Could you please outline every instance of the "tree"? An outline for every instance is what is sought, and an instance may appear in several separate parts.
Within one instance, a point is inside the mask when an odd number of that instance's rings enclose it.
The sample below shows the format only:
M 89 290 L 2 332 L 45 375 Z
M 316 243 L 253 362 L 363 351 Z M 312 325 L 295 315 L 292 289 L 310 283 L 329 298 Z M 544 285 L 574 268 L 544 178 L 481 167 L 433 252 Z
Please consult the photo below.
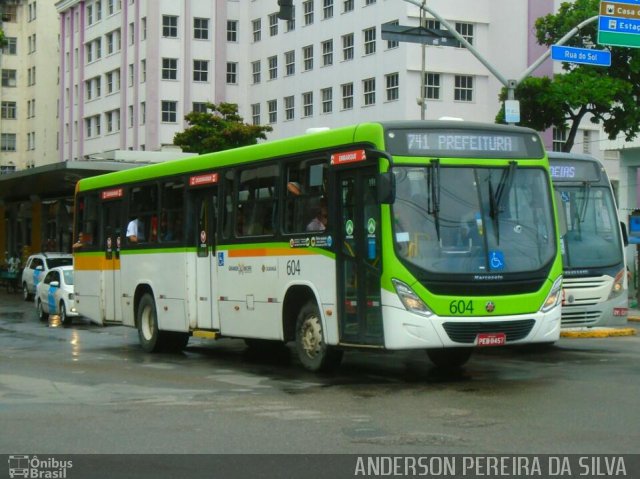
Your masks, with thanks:
M 6 44 L 7 43 L 3 29 L 0 28 L 0 48 L 3 48 Z
M 621 132 L 627 141 L 633 140 L 640 130 L 640 49 L 597 45 L 597 21 L 584 27 L 565 44 L 569 47 L 610 49 L 612 59 L 610 67 L 603 67 L 563 63 L 563 69 L 566 73 L 557 74 L 552 78 L 528 77 L 515 89 L 515 96 L 521 103 L 521 124 L 540 131 L 552 127 L 568 130 L 563 150 L 569 152 L 573 147 L 580 123 L 587 116 L 593 124 L 601 124 L 609 139 L 615 139 Z M 557 13 L 538 18 L 535 25 L 538 44 L 550 46 L 554 44 L 579 23 L 598 14 L 600 0 L 575 0 L 574 3 L 562 3 Z M 495 117 L 497 122 L 504 122 L 504 110 Z M 506 89 L 502 90 L 500 100 L 506 99 Z
M 266 132 L 272 131 L 272 126 L 251 125 L 244 123 L 242 117 L 238 115 L 238 108 L 237 104 L 222 102 L 217 105 L 208 102 L 206 109 L 212 111 L 200 112 L 193 111 L 184 117 L 190 126 L 182 132 L 176 133 L 174 137 L 174 144 L 181 147 L 186 152 L 192 152 L 200 154 L 256 144 L 259 139 L 266 139 Z

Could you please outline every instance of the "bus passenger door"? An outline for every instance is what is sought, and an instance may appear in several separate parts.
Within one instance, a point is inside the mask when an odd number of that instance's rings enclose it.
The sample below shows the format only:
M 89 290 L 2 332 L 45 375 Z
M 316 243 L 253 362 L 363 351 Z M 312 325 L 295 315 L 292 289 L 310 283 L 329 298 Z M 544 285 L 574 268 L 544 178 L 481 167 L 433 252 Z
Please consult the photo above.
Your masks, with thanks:
M 102 319 L 106 322 L 122 322 L 121 298 L 122 294 L 121 281 L 121 271 L 120 250 L 122 239 L 122 232 L 121 223 L 122 200 L 112 200 L 103 202 L 102 215 L 104 261 L 102 271 L 102 282 L 103 292 L 102 296 L 104 303 L 102 307 L 103 314 Z
M 196 270 L 195 287 L 197 311 L 197 327 L 204 329 L 219 329 L 220 325 L 217 307 L 216 265 L 215 250 L 215 235 L 217 186 L 191 191 L 191 214 L 195 216 L 189 221 L 192 226 L 191 237 L 196 247 Z
M 384 344 L 381 309 L 381 288 L 380 283 L 382 263 L 381 259 L 380 208 L 376 200 L 376 183 L 377 175 L 374 167 L 365 169 L 347 170 L 338 173 L 339 198 L 338 203 L 338 229 L 337 233 L 339 241 L 338 258 L 338 299 L 340 323 L 340 342 L 345 343 L 379 346 Z

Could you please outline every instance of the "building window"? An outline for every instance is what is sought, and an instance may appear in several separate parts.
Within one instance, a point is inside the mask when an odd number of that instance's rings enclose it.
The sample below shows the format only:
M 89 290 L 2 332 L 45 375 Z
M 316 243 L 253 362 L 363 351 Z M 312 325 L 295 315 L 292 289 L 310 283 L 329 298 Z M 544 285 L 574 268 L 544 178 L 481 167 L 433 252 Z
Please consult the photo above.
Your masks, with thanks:
M 268 63 L 268 66 L 269 80 L 273 80 L 277 78 L 278 65 L 277 56 L 272 56 L 267 59 Z
M 229 84 L 237 84 L 238 64 L 235 62 L 227 62 L 226 67 L 226 83 Z
M 129 121 L 128 124 L 129 128 L 132 128 L 134 125 L 134 110 L 133 105 L 129 105 L 128 108 L 128 117 Z
M 269 100 L 267 103 L 268 108 L 268 112 L 269 124 L 273 124 L 277 122 L 277 100 Z
M 147 21 L 146 17 L 143 17 L 141 20 L 141 40 L 146 40 L 147 36 Z
M 261 104 L 257 103 L 251 105 L 252 117 L 252 124 L 255 125 L 260 125 L 260 116 L 261 114 L 260 109 L 260 105 Z
M 552 147 L 553 151 L 558 152 L 562 152 L 565 144 L 567 140 L 566 135 L 567 137 L 567 130 L 563 129 L 553 128 L 553 140 Z
M 286 31 L 289 32 L 294 31 L 295 29 L 295 4 L 293 7 L 292 14 L 292 18 L 291 20 L 287 20 L 286 27 Z
M 1 22 L 11 23 L 15 23 L 17 19 L 17 5 L 3 5 L 3 7 L 1 10 Z
M 143 83 L 146 81 L 146 59 L 142 59 L 144 60 L 141 60 L 140 69 L 140 82 Z
M 366 106 L 375 105 L 375 96 L 376 94 L 375 89 L 376 87 L 375 82 L 375 78 L 371 78 L 363 80 L 363 93 L 364 105 Z
M 470 23 L 456 22 L 455 26 L 455 30 L 466 40 L 471 44 L 473 44 L 474 29 L 474 25 Z
M 273 13 L 275 14 L 271 14 L 268 16 L 269 22 L 269 28 L 270 36 L 276 36 L 278 33 L 278 19 L 277 14 Z
M 308 0 L 303 2 L 303 10 L 304 12 L 303 16 L 304 20 L 304 25 L 309 25 L 313 24 L 314 20 L 314 5 L 313 0 Z
M 129 45 L 133 45 L 135 42 L 135 25 L 134 23 L 130 23 L 129 26 Z
M 343 61 L 348 61 L 353 60 L 354 56 L 354 34 L 350 33 L 342 36 L 342 41 Z
M 17 102 L 6 101 L 2 101 L 1 106 L 1 113 L 0 117 L 3 119 L 16 119 L 17 106 Z
M 343 13 L 345 13 L 350 12 L 354 10 L 354 0 L 344 0 L 343 3 Z
M 5 37 L 6 43 L 6 44 L 2 49 L 2 53 L 6 55 L 16 55 L 17 53 L 17 38 L 15 37 Z
M 86 118 L 85 121 L 85 133 L 87 138 L 91 138 L 92 136 L 92 118 Z
M 394 49 L 399 47 L 399 42 L 397 41 L 387 41 L 387 49 Z M 389 22 L 387 22 L 386 25 L 399 25 L 399 21 L 397 20 Z
M 583 130 L 582 134 L 583 138 L 583 147 L 582 149 L 584 154 L 591 154 L 591 131 L 589 130 Z
M 349 110 L 353 109 L 353 83 L 341 84 L 342 96 L 342 110 Z
M 334 1 L 332 0 L 324 0 L 323 3 L 323 17 L 324 19 L 328 19 L 333 17 L 333 13 Z
M 285 52 L 285 58 L 286 76 L 290 76 L 295 74 L 295 51 L 291 50 L 292 51 Z
M 204 60 L 193 60 L 193 82 L 208 82 L 208 61 Z
M 162 101 L 161 104 L 162 114 L 161 112 L 162 118 L 162 122 L 169 123 L 177 123 L 177 101 Z
M 162 58 L 162 80 L 177 80 L 177 59 L 173 58 Z
M 162 31 L 163 37 L 172 38 L 177 38 L 178 34 L 178 16 L 162 15 Z
M 294 114 L 294 107 L 295 105 L 294 96 L 288 96 L 284 98 L 285 120 L 293 120 L 295 115 Z
M 468 75 L 455 75 L 454 98 L 455 101 L 469 102 L 473 101 L 473 77 Z
M 309 71 L 313 69 L 313 45 L 308 45 L 310 46 L 303 47 L 303 53 L 304 71 Z
M 192 105 L 192 111 L 195 112 L 202 113 L 206 113 L 207 111 L 207 103 L 205 102 L 193 102 Z
M 253 84 L 257 84 L 261 82 L 261 61 L 259 60 L 257 61 L 252 62 L 251 67 L 252 65 L 252 78 Z
M 333 96 L 333 91 L 331 87 L 327 88 L 321 89 L 322 106 L 322 113 L 328 114 L 332 112 Z
M 311 117 L 313 114 L 313 92 L 306 92 L 302 94 L 303 112 L 303 117 Z
M 365 55 L 369 55 L 376 52 L 376 29 L 377 28 L 374 27 L 363 30 L 364 48 Z
M 209 18 L 194 18 L 194 39 L 207 40 L 209 39 Z
M 140 124 L 143 125 L 146 123 L 146 102 L 141 102 L 140 105 Z
M 386 101 L 394 101 L 399 99 L 399 73 L 393 73 L 391 74 L 385 75 L 386 87 Z
M 376 0 L 365 0 L 365 6 L 371 5 L 376 3 Z
M 253 41 L 258 43 L 261 39 L 261 19 L 256 19 L 252 21 L 253 31 Z
M 106 119 L 106 127 L 107 133 L 111 133 L 115 132 L 120 131 L 120 110 L 116 109 L 105 113 Z
M 237 42 L 238 40 L 238 21 L 236 20 L 228 20 L 227 23 L 227 41 L 230 42 Z
M 128 67 L 128 86 L 131 87 L 133 86 L 134 82 L 134 73 L 135 75 L 134 69 L 134 65 L 132 64 L 131 63 Z
M 424 98 L 429 99 L 436 100 L 440 99 L 440 74 L 434 73 L 425 73 L 425 84 L 424 82 L 425 91 L 423 94 Z
M 333 64 L 333 40 L 327 40 L 322 43 L 323 66 L 329 66 Z
M 107 73 L 106 76 L 107 94 L 111 94 L 120 90 L 120 73 L 119 69 L 117 69 Z
M 7 152 L 16 152 L 16 134 L 10 133 L 2 133 L 0 136 L 0 151 Z

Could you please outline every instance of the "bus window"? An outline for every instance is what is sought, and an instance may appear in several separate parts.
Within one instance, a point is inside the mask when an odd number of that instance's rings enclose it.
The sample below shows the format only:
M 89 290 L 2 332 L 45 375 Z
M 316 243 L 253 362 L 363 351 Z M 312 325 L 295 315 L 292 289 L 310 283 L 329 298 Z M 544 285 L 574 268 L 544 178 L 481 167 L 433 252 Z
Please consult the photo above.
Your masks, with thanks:
M 129 224 L 137 220 L 137 242 L 156 243 L 158 239 L 157 185 L 155 183 L 149 185 L 133 187 L 130 191 L 130 199 L 129 203 L 130 207 Z
M 97 227 L 98 223 L 97 218 L 97 194 L 89 194 L 78 199 L 77 205 L 75 230 L 76 234 L 74 248 L 82 247 L 83 248 L 90 248 L 96 244 Z
M 324 188 L 326 176 L 326 161 L 317 159 L 308 159 L 288 164 L 286 172 L 287 189 L 285 198 L 284 215 L 284 233 L 301 233 L 307 231 L 307 227 L 322 210 L 324 203 Z
M 184 181 L 169 181 L 161 184 L 161 210 L 159 230 L 159 240 L 162 242 L 177 242 L 182 241 L 184 235 L 182 218 L 183 214 L 184 198 Z
M 252 236 L 273 235 L 275 229 L 276 209 L 275 192 L 278 169 L 277 165 L 271 165 L 240 171 L 240 179 L 237 197 L 238 212 L 236 219 L 236 231 L 238 236 Z

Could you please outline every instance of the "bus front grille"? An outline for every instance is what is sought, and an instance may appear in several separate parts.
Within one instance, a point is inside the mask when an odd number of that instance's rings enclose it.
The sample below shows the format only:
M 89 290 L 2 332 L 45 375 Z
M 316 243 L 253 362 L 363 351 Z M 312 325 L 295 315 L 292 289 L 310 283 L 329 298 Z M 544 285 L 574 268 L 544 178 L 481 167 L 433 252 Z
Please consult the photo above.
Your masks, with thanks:
M 457 322 L 444 322 L 443 327 L 451 340 L 455 342 L 462 343 L 471 344 L 475 342 L 476 336 L 480 333 L 505 333 L 507 342 L 520 340 L 527 336 L 535 324 L 535 320 L 531 319 L 527 320 L 522 320 L 498 322 L 475 323 Z

